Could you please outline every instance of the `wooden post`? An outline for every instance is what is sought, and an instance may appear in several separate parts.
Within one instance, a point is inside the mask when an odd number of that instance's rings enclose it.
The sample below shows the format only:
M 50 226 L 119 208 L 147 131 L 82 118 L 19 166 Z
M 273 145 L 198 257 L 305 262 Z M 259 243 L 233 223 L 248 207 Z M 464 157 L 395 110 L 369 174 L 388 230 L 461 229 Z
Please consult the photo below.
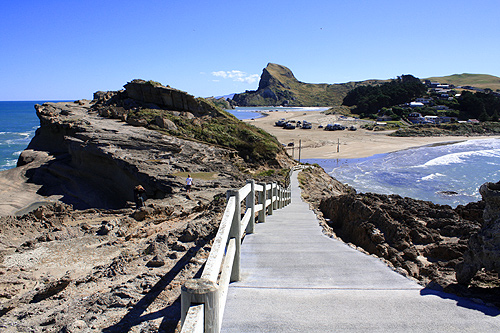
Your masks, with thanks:
M 279 200 L 278 189 L 278 183 L 273 183 L 273 191 L 275 198 L 276 196 L 276 201 L 274 203 L 273 209 L 278 209 Z
M 300 164 L 301 156 L 301 140 L 299 140 L 299 154 L 298 161 Z
M 216 283 L 206 279 L 190 279 L 185 282 L 181 289 L 181 323 L 184 324 L 185 318 L 191 304 L 204 304 L 204 316 L 205 320 L 204 325 L 204 332 L 220 333 L 220 327 L 219 290 Z
M 254 233 L 255 225 L 255 180 L 247 180 L 247 181 L 251 186 L 251 190 L 249 194 L 246 199 L 246 205 L 247 209 L 250 209 L 250 219 L 247 226 L 246 231 L 247 235 L 248 234 Z
M 279 207 L 277 208 L 282 209 L 284 206 L 284 193 L 283 188 L 280 184 L 279 189 L 279 202 L 278 200 Z
M 242 237 L 241 232 L 241 203 L 238 190 L 228 190 L 227 193 L 228 197 L 233 196 L 235 197 L 235 210 L 229 234 L 229 238 L 235 238 L 236 242 L 236 251 L 231 274 L 230 282 L 239 281 L 240 279 L 240 264 L 241 242 Z
M 265 206 L 266 200 L 266 184 L 264 183 L 258 183 L 263 187 L 263 191 L 261 192 L 259 192 L 258 199 L 258 203 L 261 204 L 262 204 L 262 208 L 259 212 L 258 215 L 258 219 L 259 223 L 265 223 L 266 211 L 267 210 Z
M 273 215 L 273 206 L 274 204 L 272 200 L 273 200 L 273 183 L 269 184 L 271 187 L 268 195 L 271 201 L 269 206 L 268 207 L 268 212 L 267 210 L 268 215 Z

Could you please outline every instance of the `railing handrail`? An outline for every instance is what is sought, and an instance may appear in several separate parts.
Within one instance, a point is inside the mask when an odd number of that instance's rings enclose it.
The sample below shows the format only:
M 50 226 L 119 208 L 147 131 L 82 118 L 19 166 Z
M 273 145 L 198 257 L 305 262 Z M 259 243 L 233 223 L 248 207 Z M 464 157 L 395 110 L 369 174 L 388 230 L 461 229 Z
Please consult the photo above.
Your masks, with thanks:
M 238 190 L 228 190 L 227 195 L 227 204 L 217 233 L 214 239 L 211 250 L 200 279 L 190 279 L 183 285 L 181 293 L 181 314 L 182 332 L 186 333 L 201 332 L 219 332 L 220 330 L 229 283 L 240 280 L 240 253 L 241 241 L 244 234 L 254 233 L 255 216 L 258 212 L 259 223 L 265 222 L 265 215 L 272 215 L 274 209 L 282 208 L 291 203 L 291 190 L 290 177 L 293 171 L 303 169 L 303 165 L 292 167 L 288 178 L 288 186 L 284 187 L 275 182 L 266 184 L 262 183 L 256 184 L 254 180 L 249 180 L 246 185 Z M 246 211 L 241 219 L 241 203 L 246 200 Z

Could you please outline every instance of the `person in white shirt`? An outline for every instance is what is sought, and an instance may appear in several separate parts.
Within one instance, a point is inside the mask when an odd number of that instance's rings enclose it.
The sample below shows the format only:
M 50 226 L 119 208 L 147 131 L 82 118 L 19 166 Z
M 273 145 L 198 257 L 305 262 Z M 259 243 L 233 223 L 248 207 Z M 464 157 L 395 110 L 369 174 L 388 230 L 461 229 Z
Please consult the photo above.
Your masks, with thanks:
M 193 179 L 192 179 L 190 174 L 188 174 L 188 178 L 186 180 L 186 189 L 187 193 L 190 193 L 192 185 L 193 185 Z

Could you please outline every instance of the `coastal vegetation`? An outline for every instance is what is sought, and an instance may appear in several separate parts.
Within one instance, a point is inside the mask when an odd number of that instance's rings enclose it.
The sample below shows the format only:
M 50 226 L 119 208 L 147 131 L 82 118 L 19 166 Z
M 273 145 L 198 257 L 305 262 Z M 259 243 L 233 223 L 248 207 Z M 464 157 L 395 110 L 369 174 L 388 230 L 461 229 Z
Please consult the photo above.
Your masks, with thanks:
M 184 92 L 154 81 L 148 81 L 137 79 L 125 84 L 125 91 L 109 92 L 95 92 L 94 97 L 94 103 L 93 107 L 102 117 L 115 118 L 126 120 L 130 125 L 145 127 L 172 136 L 193 141 L 205 143 L 235 150 L 245 162 L 254 164 L 265 163 L 276 159 L 277 154 L 282 150 L 281 145 L 275 137 L 260 129 L 239 120 L 234 116 L 217 106 L 210 100 L 202 98 L 197 98 Z
M 342 104 L 346 106 L 357 106 L 351 111 L 359 115 L 364 118 L 376 113 L 382 108 L 407 103 L 418 97 L 421 97 L 427 90 L 426 86 L 417 78 L 411 75 L 403 75 L 395 79 L 377 86 L 364 85 L 352 89 L 344 98 Z
M 237 150 L 239 155 L 246 161 L 256 163 L 275 158 L 277 153 L 281 150 L 281 146 L 275 137 L 260 129 L 240 121 L 230 114 L 220 109 L 220 113 L 219 117 L 211 117 L 204 119 L 194 118 L 193 120 L 162 109 L 145 109 L 130 110 L 126 117 L 132 119 L 138 122 L 145 121 L 147 127 L 176 137 L 203 142 Z M 163 128 L 158 125 L 156 120 L 159 117 L 170 121 L 176 126 L 170 126 Z
M 471 86 L 457 88 L 426 81 L 426 86 L 419 79 L 409 75 L 404 75 L 394 80 L 375 86 L 360 86 L 350 91 L 343 100 L 343 105 L 351 108 L 351 112 L 362 118 L 385 121 L 390 120 L 396 121 L 403 120 L 409 123 L 436 122 L 435 119 L 424 119 L 421 117 L 438 117 L 440 122 L 453 122 L 474 119 L 482 122 L 489 121 L 495 122 L 499 120 L 500 108 L 500 95 L 489 89 L 478 89 Z M 409 119 L 412 114 L 418 114 L 419 120 Z M 490 128 L 490 125 L 483 128 Z

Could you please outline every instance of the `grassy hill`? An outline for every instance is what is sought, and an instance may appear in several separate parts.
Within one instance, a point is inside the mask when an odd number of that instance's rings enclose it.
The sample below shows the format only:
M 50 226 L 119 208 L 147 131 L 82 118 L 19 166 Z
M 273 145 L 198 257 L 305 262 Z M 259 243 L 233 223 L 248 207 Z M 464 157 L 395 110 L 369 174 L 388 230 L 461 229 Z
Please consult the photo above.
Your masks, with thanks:
M 429 80 L 436 82 L 452 84 L 456 86 L 462 86 L 467 85 L 476 87 L 484 89 L 487 88 L 491 89 L 495 91 L 500 89 L 500 78 L 492 75 L 480 74 L 472 74 L 465 73 L 461 74 L 457 74 L 446 76 L 440 77 L 436 77 L 426 78 Z
M 361 82 L 351 82 L 340 84 L 314 84 L 302 82 L 296 79 L 291 70 L 286 67 L 276 64 L 270 63 L 264 69 L 260 79 L 259 86 L 256 91 L 246 91 L 245 93 L 237 94 L 233 98 L 234 103 L 240 106 L 273 106 L 277 105 L 296 106 L 338 106 L 342 104 L 342 100 L 350 90 L 360 85 L 366 85 L 379 84 L 384 81 L 374 80 L 369 80 Z

